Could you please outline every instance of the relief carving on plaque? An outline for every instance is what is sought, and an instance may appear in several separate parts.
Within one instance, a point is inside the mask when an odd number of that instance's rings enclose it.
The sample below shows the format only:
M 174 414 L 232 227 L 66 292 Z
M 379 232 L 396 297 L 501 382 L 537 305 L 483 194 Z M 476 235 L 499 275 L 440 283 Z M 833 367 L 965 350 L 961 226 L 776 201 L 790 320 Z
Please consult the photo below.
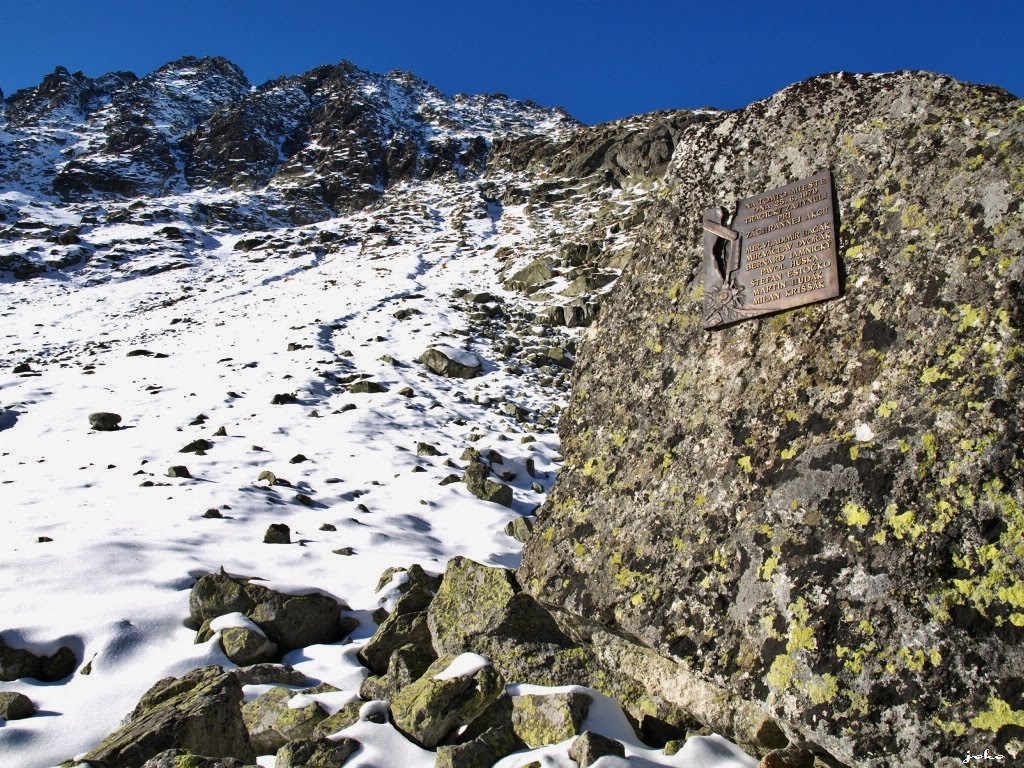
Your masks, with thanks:
M 704 215 L 704 328 L 710 329 L 755 317 L 836 297 L 840 292 L 831 171 L 826 170 L 811 177 L 740 201 L 735 215 L 730 218 L 726 210 L 719 207 L 709 209 Z

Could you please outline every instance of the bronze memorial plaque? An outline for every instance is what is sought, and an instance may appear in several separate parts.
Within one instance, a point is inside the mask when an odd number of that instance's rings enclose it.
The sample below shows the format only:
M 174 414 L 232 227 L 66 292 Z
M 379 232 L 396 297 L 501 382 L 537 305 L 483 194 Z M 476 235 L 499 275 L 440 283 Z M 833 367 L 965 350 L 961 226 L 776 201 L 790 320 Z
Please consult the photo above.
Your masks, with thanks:
M 831 170 L 825 170 L 811 177 L 740 201 L 735 216 L 727 224 L 723 208 L 708 209 L 704 219 L 705 271 L 704 294 L 704 328 L 709 329 L 838 296 L 840 291 Z

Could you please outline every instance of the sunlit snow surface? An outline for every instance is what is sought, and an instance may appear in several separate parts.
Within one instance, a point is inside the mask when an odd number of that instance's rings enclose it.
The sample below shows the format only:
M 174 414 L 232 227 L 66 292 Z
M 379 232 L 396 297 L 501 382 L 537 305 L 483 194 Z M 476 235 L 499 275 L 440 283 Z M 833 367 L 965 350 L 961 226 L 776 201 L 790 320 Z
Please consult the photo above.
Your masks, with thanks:
M 419 563 L 436 574 L 457 554 L 503 568 L 518 566 L 521 546 L 502 531 L 508 521 L 533 510 L 553 483 L 559 464 L 557 434 L 539 431 L 533 444 L 519 442 L 526 429 L 497 408 L 504 397 L 539 413 L 563 402 L 566 394 L 514 375 L 488 342 L 459 332 L 474 327 L 451 292 L 457 288 L 498 292 L 493 251 L 531 237 L 530 224 L 517 210 L 495 211 L 467 184 L 461 193 L 424 184 L 393 212 L 394 243 L 369 249 L 370 236 L 324 255 L 297 246 L 285 252 L 242 253 L 233 249 L 241 234 L 207 237 L 186 268 L 130 279 L 112 271 L 108 280 L 93 265 L 25 282 L 0 282 L 0 628 L 7 643 L 41 652 L 69 644 L 90 671 L 50 685 L 23 679 L 0 686 L 27 694 L 40 710 L 32 719 L 0 723 L 0 767 L 41 768 L 85 752 L 114 730 L 155 680 L 209 664 L 233 667 L 214 640 L 197 645 L 187 623 L 189 590 L 197 577 L 223 566 L 231 574 L 260 577 L 277 590 L 326 592 L 347 603 L 362 623 L 349 644 L 311 646 L 284 659 L 312 680 L 332 683 L 345 693 L 323 706 L 337 708 L 353 698 L 364 676 L 354 651 L 376 628 L 368 615 L 394 594 L 373 591 L 384 568 Z M 612 703 L 599 698 L 587 726 L 625 741 L 629 764 L 730 768 L 757 764 L 720 739 L 694 739 L 673 758 L 639 744 Z M 438 485 L 467 446 L 498 450 L 516 476 L 512 509 L 477 500 L 461 483 Z M 364 744 L 350 766 L 432 766 L 434 753 L 419 749 L 388 725 L 361 722 L 343 732 Z M 464 348 L 481 358 L 485 374 L 471 381 L 440 379 L 415 360 L 430 345 Z M 510 756 L 499 765 L 510 768 L 538 759 L 545 765 L 568 767 L 567 744 Z M 365 233 L 380 210 L 318 224 L 308 232 Z M 384 394 L 353 394 L 334 378 L 360 372 L 389 388 Z M 127 224 L 91 230 L 90 238 L 126 241 L 148 234 Z M 119 431 L 94 432 L 87 417 L 94 411 L 113 411 L 124 417 Z M 270 523 L 287 523 L 292 545 L 263 544 Z M 178 451 L 198 437 L 214 443 L 205 456 Z M 266 469 L 291 484 L 272 486 L 257 477 Z M 171 465 L 187 465 L 191 480 L 166 476 Z M 418 442 L 432 443 L 442 455 L 417 457 Z M 294 394 L 298 403 L 271 405 L 275 394 Z M 422 313 L 401 321 L 394 314 L 410 307 Z M 16 376 L 12 368 L 26 360 L 33 372 Z M 524 469 L 528 457 L 536 461 L 536 481 Z M 314 500 L 310 507 L 295 500 L 300 492 Z M 406 385 L 416 392 L 410 399 L 397 393 Z M 222 518 L 203 517 L 216 507 Z M 127 356 L 139 348 L 155 354 Z

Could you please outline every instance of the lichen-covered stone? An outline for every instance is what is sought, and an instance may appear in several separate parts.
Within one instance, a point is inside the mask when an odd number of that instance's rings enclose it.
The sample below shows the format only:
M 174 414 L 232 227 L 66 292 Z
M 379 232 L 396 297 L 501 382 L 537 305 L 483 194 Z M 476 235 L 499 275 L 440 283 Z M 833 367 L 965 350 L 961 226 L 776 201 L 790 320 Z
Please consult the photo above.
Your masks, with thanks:
M 513 489 L 509 486 L 495 481 L 489 478 L 490 470 L 485 464 L 473 461 L 467 468 L 464 479 L 468 489 L 472 494 L 484 500 L 510 507 L 513 500 Z
M 455 557 L 449 561 L 441 587 L 427 610 L 428 621 L 434 648 L 437 653 L 479 652 L 496 663 L 505 654 L 484 652 L 494 648 L 487 639 L 506 638 L 511 643 L 545 643 L 571 645 L 571 641 L 560 631 L 551 617 L 532 597 L 521 590 L 510 570 L 483 565 L 467 558 Z
M 138 766 L 166 749 L 178 748 L 209 757 L 233 757 L 248 763 L 254 763 L 255 759 L 241 715 L 242 689 L 237 677 L 215 665 L 194 670 L 180 678 L 167 678 L 160 681 L 147 691 L 122 727 L 85 755 L 85 759 L 115 766 Z
M 233 758 L 208 757 L 195 754 L 189 750 L 177 749 L 170 749 L 159 753 L 142 764 L 141 768 L 252 768 L 252 764 L 246 765 L 243 761 Z
M 538 747 L 562 742 L 578 734 L 580 727 L 588 712 L 591 700 L 589 696 L 582 693 L 573 692 L 569 693 L 531 694 L 512 697 L 513 706 L 512 723 L 515 733 L 524 743 L 531 747 Z
M 336 741 L 324 738 L 296 740 L 280 748 L 275 755 L 275 768 L 340 768 L 360 746 L 359 742 L 350 738 L 343 738 Z
M 269 662 L 277 656 L 277 646 L 264 635 L 250 628 L 238 627 L 229 627 L 221 631 L 221 643 L 225 653 L 231 661 L 240 666 Z
M 360 687 L 360 696 L 367 700 L 390 700 L 398 691 L 421 677 L 438 656 L 431 651 L 409 643 L 395 650 L 389 658 L 386 674 L 379 676 L 371 676 L 365 679 Z
M 454 745 L 443 745 L 438 747 L 435 768 L 489 768 L 502 758 L 521 748 L 524 744 L 516 737 L 510 722 L 489 729 L 473 739 Z
M 432 653 L 432 645 L 426 610 L 402 614 L 393 613 L 386 618 L 377 631 L 360 649 L 358 658 L 375 673 L 382 674 L 386 673 L 391 655 L 398 649 L 409 644 Z
M 316 738 L 331 736 L 357 722 L 360 718 L 360 711 L 365 702 L 356 700 L 346 705 L 339 710 L 320 721 L 315 727 L 312 736 Z
M 575 739 L 569 749 L 569 757 L 577 763 L 580 768 L 587 768 L 602 757 L 609 755 L 624 757 L 625 753 L 623 744 L 616 740 L 591 731 L 585 731 Z
M 342 639 L 351 629 L 351 623 L 346 624 L 340 616 L 340 611 L 349 607 L 328 596 L 318 593 L 291 595 L 280 593 L 246 579 L 231 577 L 222 570 L 201 577 L 191 590 L 189 605 L 192 620 L 201 625 L 206 621 L 228 613 L 240 612 L 252 619 L 277 646 L 280 653 L 314 644 L 335 642 Z
M 283 688 L 274 688 L 242 706 L 242 717 L 254 750 L 259 754 L 273 753 L 290 740 L 312 737 L 318 724 L 326 718 L 327 714 L 316 702 L 311 700 L 302 706 L 294 707 L 289 706 L 289 702 L 300 692 Z
M 680 676 L 653 680 L 651 690 L 686 702 L 688 681 L 699 680 L 778 718 L 797 739 L 847 765 L 919 767 L 972 750 L 1012 756 L 1024 753 L 1024 703 L 1013 693 L 1024 674 L 1024 421 L 1022 325 L 1024 112 L 1020 101 L 1000 89 L 968 85 L 937 75 L 904 72 L 869 76 L 838 74 L 815 78 L 736 112 L 709 114 L 680 129 L 662 196 L 648 211 L 642 238 L 577 354 L 572 399 L 559 425 L 566 462 L 525 550 L 519 581 L 537 599 L 609 626 L 679 666 Z M 843 297 L 711 332 L 702 330 L 702 222 L 704 209 L 768 190 L 827 167 L 833 170 Z
M 456 655 L 443 655 L 416 681 L 398 692 L 391 703 L 394 725 L 420 745 L 429 748 L 435 747 L 459 727 L 469 726 L 502 697 L 506 696 L 504 680 L 494 667 L 488 664 L 471 675 L 463 675 L 438 679 L 434 678 L 449 668 Z

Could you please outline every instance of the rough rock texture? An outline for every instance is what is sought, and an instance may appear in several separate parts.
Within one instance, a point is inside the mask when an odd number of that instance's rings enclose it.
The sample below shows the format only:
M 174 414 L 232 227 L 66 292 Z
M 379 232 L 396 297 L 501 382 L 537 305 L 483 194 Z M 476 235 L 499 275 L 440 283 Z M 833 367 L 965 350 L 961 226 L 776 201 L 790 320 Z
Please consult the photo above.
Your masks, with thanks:
M 330 643 L 342 639 L 351 627 L 343 622 L 339 612 L 348 607 L 323 594 L 287 595 L 269 589 L 246 579 L 234 578 L 222 571 L 199 578 L 190 594 L 190 613 L 192 620 L 198 624 L 228 613 L 238 612 L 246 615 L 258 625 L 281 652 L 320 643 Z
M 644 236 L 576 358 L 573 399 L 560 425 L 566 464 L 527 547 L 519 581 L 535 597 L 612 628 L 622 642 L 666 660 L 665 674 L 649 683 L 683 702 L 687 674 L 776 714 L 794 739 L 851 766 L 925 766 L 961 757 L 965 746 L 1011 756 L 1024 751 L 1024 445 L 1021 382 L 1022 271 L 1024 105 L 1000 89 L 963 84 L 942 76 L 905 72 L 873 76 L 830 75 L 808 80 L 741 111 L 706 116 L 680 130 L 661 199 L 648 212 Z M 702 330 L 702 210 L 779 186 L 827 167 L 834 171 L 844 295 L 837 300 L 708 333 Z
M 455 350 L 449 347 L 431 347 L 424 351 L 419 360 L 436 374 L 447 377 L 468 379 L 481 375 L 483 371 L 482 364 L 476 356 L 461 350 Z
M 591 701 L 590 697 L 583 693 L 571 692 L 569 693 L 532 694 L 513 697 L 512 725 L 517 736 L 530 747 L 538 747 L 558 743 L 575 736 L 587 714 Z
M 505 681 L 493 666 L 487 665 L 474 673 L 438 679 L 434 677 L 446 671 L 455 659 L 456 655 L 444 655 L 428 668 L 421 678 L 400 691 L 392 701 L 392 713 L 395 726 L 420 745 L 431 748 L 442 742 L 452 732 L 463 726 L 472 727 L 474 721 L 485 715 L 491 707 L 507 696 L 505 692 Z
M 337 741 L 322 738 L 293 741 L 279 749 L 276 754 L 275 768 L 340 768 L 360 746 L 359 742 L 349 738 L 343 738 Z
M 328 716 L 315 701 L 311 700 L 301 706 L 291 707 L 288 703 L 300 692 L 283 688 L 273 688 L 251 701 L 245 703 L 241 709 L 243 721 L 248 732 L 251 745 L 258 754 L 266 754 L 275 752 L 290 740 L 310 737 L 318 725 Z
M 37 655 L 26 649 L 11 647 L 0 637 L 0 680 L 7 681 L 30 677 L 45 682 L 54 682 L 62 679 L 73 673 L 78 661 L 71 647 L 62 646 L 52 655 Z
M 85 756 L 85 760 L 94 760 L 116 768 L 135 768 L 164 750 L 178 748 L 209 757 L 233 757 L 248 763 L 254 763 L 255 759 L 241 715 L 242 689 L 237 677 L 215 665 L 194 670 L 181 678 L 167 678 L 156 683 L 142 698 L 123 726 Z
M 36 709 L 32 701 L 25 695 L 21 693 L 13 691 L 0 691 L 0 719 L 12 720 L 23 719 L 31 717 L 36 713 Z
M 580 768 L 587 768 L 603 756 L 610 755 L 624 757 L 624 746 L 616 740 L 590 731 L 586 731 L 573 741 L 569 751 L 570 758 L 576 761 Z
M 170 749 L 157 754 L 143 764 L 141 768 L 250 768 L 241 761 L 233 758 L 214 758 L 197 755 L 187 750 L 177 749 Z

